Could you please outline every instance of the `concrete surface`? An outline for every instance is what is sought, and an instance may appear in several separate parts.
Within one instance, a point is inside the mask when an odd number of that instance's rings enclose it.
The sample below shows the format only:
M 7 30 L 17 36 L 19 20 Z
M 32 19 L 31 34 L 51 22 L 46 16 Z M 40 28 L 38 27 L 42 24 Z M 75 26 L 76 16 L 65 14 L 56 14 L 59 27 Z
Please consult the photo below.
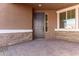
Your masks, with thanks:
M 71 42 L 60 40 L 52 40 L 38 39 L 40 40 L 35 40 L 31 41 L 18 44 L 12 46 L 4 47 L 0 48 L 0 55 L 3 56 L 72 56 L 79 55 L 79 43 Z

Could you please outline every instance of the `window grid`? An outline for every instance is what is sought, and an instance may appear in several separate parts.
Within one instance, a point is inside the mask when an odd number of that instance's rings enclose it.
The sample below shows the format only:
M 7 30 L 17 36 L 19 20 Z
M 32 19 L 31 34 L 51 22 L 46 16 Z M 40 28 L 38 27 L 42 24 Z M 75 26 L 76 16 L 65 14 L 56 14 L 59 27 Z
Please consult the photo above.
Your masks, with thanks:
M 58 18 L 57 23 L 58 23 L 57 26 L 59 27 L 56 27 L 60 29 L 64 29 L 66 28 L 61 28 L 60 25 L 60 13 L 57 14 L 58 17 L 57 20 Z M 75 24 L 78 23 L 77 21 L 79 20 L 76 21 L 76 19 L 79 17 L 76 18 L 74 15 L 75 19 L 74 17 L 75 23 L 74 29 L 76 29 L 76 27 L 79 27 Z M 73 9 L 72 10 L 68 10 L 64 11 L 66 12 L 66 21 L 67 19 L 67 15 L 68 17 L 67 13 L 68 11 L 72 12 L 74 10 L 75 11 L 77 10 Z M 71 18 L 72 17 L 73 18 L 72 14 L 70 17 Z M 76 15 L 78 12 L 75 13 L 75 14 Z M 62 11 L 61 13 L 63 13 Z M 73 29 L 72 27 L 71 29 Z

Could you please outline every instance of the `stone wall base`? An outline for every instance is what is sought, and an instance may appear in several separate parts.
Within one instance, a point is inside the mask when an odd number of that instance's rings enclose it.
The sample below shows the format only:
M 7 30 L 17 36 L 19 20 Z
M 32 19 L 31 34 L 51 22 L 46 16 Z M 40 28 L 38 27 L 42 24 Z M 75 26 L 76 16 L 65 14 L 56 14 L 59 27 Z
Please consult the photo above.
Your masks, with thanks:
M 75 42 L 79 42 L 79 32 L 75 32 L 74 30 L 74 32 L 70 31 L 56 31 L 56 35 L 55 33 L 56 37 L 56 39 L 61 39 L 71 41 Z
M 24 33 L 0 33 L 0 47 L 5 46 L 12 45 L 23 42 L 27 41 L 32 40 L 32 33 L 31 32 L 28 32 Z

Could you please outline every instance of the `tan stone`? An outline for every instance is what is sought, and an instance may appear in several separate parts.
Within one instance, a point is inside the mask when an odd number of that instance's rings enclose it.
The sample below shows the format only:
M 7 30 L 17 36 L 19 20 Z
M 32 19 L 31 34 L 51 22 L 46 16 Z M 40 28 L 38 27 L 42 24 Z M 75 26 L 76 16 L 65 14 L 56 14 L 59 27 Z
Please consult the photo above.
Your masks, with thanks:
M 27 41 L 32 40 L 32 33 L 28 32 L 30 33 L 8 33 L 0 34 L 0 47 L 5 46 L 12 45 L 23 42 Z
M 56 39 L 61 39 L 70 41 L 79 42 L 79 32 L 71 32 L 67 31 L 69 32 L 65 31 L 64 32 L 62 31 L 56 31 Z

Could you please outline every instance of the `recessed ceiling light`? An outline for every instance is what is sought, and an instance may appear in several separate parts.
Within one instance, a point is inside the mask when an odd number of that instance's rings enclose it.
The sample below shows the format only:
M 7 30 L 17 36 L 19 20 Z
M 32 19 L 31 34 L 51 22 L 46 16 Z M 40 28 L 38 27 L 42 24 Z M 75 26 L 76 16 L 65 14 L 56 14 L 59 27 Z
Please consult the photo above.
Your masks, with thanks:
M 39 7 L 43 6 L 41 5 L 43 4 L 38 4 Z

